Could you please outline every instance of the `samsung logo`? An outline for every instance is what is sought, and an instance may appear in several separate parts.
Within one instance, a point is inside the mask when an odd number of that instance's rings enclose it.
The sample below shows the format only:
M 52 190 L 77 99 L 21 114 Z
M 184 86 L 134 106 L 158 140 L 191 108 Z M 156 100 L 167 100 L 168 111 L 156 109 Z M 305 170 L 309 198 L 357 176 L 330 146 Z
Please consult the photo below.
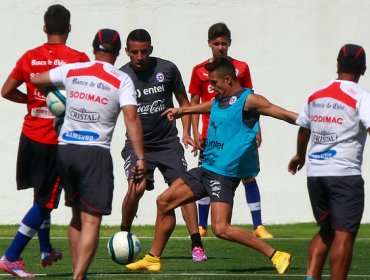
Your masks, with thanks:
M 93 141 L 100 137 L 99 136 L 97 133 L 88 131 L 68 131 L 70 132 L 65 132 L 62 136 L 63 139 L 69 141 Z
M 328 150 L 326 151 L 317 153 L 313 153 L 308 156 L 310 159 L 323 160 L 329 159 L 334 157 L 335 156 L 337 152 L 334 150 Z

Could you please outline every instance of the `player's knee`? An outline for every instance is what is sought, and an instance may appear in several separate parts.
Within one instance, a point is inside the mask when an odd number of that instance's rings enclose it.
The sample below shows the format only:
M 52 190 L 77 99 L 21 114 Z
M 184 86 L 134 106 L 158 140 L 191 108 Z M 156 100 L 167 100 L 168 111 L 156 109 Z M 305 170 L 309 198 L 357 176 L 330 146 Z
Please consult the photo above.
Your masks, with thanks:
M 213 225 L 212 223 L 212 230 L 215 236 L 222 239 L 227 239 L 227 226 L 222 224 L 217 224 Z
M 169 199 L 169 198 L 165 193 L 158 196 L 156 201 L 157 207 L 157 211 L 162 213 L 168 211 Z

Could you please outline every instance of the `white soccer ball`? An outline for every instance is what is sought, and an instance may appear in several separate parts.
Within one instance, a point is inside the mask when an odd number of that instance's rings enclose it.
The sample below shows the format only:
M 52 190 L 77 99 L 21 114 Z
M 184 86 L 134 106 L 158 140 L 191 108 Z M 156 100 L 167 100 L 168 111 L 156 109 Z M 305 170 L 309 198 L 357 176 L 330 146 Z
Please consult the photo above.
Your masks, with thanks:
M 46 103 L 50 112 L 57 117 L 59 117 L 63 115 L 65 111 L 66 99 L 66 94 L 65 90 L 59 89 L 54 89 L 54 90 L 48 93 L 46 97 Z
M 107 246 L 108 252 L 113 261 L 117 263 L 122 265 L 124 264 L 128 264 L 136 260 L 141 250 L 141 245 L 139 240 L 137 236 L 136 236 L 130 232 L 124 231 L 120 231 L 109 238 Z

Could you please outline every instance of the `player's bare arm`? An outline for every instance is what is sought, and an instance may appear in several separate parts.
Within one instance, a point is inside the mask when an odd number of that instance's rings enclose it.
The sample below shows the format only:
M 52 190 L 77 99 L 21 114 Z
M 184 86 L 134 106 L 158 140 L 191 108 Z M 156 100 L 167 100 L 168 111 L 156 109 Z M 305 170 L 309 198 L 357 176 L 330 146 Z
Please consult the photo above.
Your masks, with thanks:
M 191 125 L 191 116 L 184 116 L 181 118 L 182 122 L 183 130 L 183 134 L 182 141 L 187 149 L 189 144 L 193 147 L 192 152 L 196 152 L 196 146 L 194 141 L 191 137 L 191 131 L 190 133 Z M 180 107 L 181 108 L 190 106 L 190 103 L 188 99 L 187 95 L 184 91 L 183 93 L 179 93 L 175 95 Z
M 31 81 L 38 89 L 43 95 L 47 95 L 48 92 L 50 92 L 50 87 L 53 86 L 53 85 L 50 79 L 49 71 L 45 71 L 47 72 L 40 73 L 34 76 Z
M 203 145 L 203 138 L 200 132 L 199 131 L 199 118 L 200 118 L 198 114 L 193 114 L 192 117 L 192 126 L 193 136 L 197 149 L 201 149 Z M 191 95 L 191 106 L 197 105 L 201 103 L 200 96 L 198 95 Z
M 23 82 L 10 77 L 8 77 L 3 86 L 1 92 L 2 97 L 11 101 L 18 103 L 27 103 L 27 95 L 18 89 L 18 88 Z
M 297 138 L 297 153 L 291 160 L 288 165 L 288 172 L 289 172 L 294 175 L 297 171 L 301 170 L 305 163 L 305 160 L 307 148 L 308 143 L 310 138 L 311 130 L 306 128 L 300 127 Z
M 248 97 L 244 107 L 245 110 L 254 110 L 261 114 L 262 115 L 269 116 L 285 121 L 289 123 L 294 124 L 298 116 L 298 114 L 294 112 L 285 110 L 285 109 L 273 104 L 266 99 L 266 98 L 261 95 L 255 94 L 250 94 Z
M 125 125 L 127 132 L 127 134 L 131 142 L 136 155 L 138 159 L 135 166 L 135 180 L 140 181 L 144 179 L 146 173 L 146 169 L 144 157 L 143 139 L 141 122 L 139 117 L 137 113 L 137 106 L 133 105 L 127 105 L 122 108 L 124 119 Z
M 178 108 L 170 108 L 164 111 L 161 115 L 163 116 L 167 116 L 167 117 L 171 122 L 178 118 L 180 118 L 185 115 L 196 114 L 209 114 L 211 110 L 214 100 L 209 100 L 211 101 L 204 102 L 200 104 L 188 107 Z

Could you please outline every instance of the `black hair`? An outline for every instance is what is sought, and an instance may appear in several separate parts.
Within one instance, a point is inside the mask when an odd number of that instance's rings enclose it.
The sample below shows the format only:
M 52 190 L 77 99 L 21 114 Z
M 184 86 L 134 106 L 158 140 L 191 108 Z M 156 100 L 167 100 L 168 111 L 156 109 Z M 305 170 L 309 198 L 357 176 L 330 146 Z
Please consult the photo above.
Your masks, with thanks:
M 208 41 L 215 39 L 219 37 L 227 37 L 228 40 L 231 41 L 231 33 L 225 23 L 220 22 L 220 23 L 213 24 L 209 29 L 208 32 Z
M 126 47 L 129 48 L 129 41 L 135 41 L 144 42 L 148 42 L 149 45 L 151 45 L 151 37 L 149 33 L 144 29 L 134 29 L 136 30 L 131 31 L 128 36 L 126 42 Z
M 366 69 L 366 55 L 364 49 L 360 46 L 353 44 L 346 44 L 340 49 L 337 60 L 338 64 L 338 73 L 352 73 L 358 76 L 363 75 Z
M 236 79 L 236 75 L 235 68 L 233 64 L 230 60 L 230 59 L 224 57 L 220 57 L 218 58 L 217 58 L 210 63 L 206 64 L 205 69 L 209 72 L 218 71 L 218 73 L 219 75 L 224 77 L 228 75 L 229 75 L 233 78 L 231 79 Z
M 70 19 L 71 15 L 68 9 L 67 9 L 63 6 L 59 4 L 55 4 L 48 7 L 48 8 L 44 15 L 44 24 L 45 22 L 46 31 L 48 35 L 60 35 L 68 33 L 70 24 Z

